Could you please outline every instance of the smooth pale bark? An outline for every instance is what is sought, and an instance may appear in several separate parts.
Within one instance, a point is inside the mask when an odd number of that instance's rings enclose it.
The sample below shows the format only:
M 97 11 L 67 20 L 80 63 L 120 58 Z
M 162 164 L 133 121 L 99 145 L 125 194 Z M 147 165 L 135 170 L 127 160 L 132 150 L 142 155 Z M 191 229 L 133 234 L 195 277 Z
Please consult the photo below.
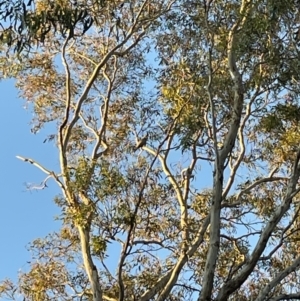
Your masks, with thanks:
M 90 251 L 90 243 L 89 234 L 90 230 L 89 227 L 85 227 L 79 226 L 78 229 L 80 238 L 82 254 L 85 269 L 89 279 L 93 296 L 93 301 L 102 301 L 102 292 L 100 284 L 98 277 L 98 274 L 96 266 L 94 265 Z
M 236 140 L 240 124 L 242 114 L 244 95 L 242 78 L 238 70 L 236 63 L 234 49 L 236 42 L 236 32 L 242 28 L 251 9 L 251 5 L 247 2 L 243 0 L 241 7 L 241 19 L 236 22 L 230 31 L 227 50 L 228 54 L 228 68 L 233 81 L 234 97 L 234 101 L 232 111 L 232 115 L 230 127 L 223 143 L 223 148 L 219 151 L 215 149 L 217 153 L 215 165 L 213 188 L 212 203 L 210 210 L 210 218 L 211 222 L 210 229 L 210 241 L 206 262 L 202 286 L 202 290 L 198 299 L 200 301 L 211 300 L 211 296 L 213 287 L 213 281 L 220 245 L 220 219 L 224 172 L 225 168 L 224 164 L 228 155 L 233 148 Z

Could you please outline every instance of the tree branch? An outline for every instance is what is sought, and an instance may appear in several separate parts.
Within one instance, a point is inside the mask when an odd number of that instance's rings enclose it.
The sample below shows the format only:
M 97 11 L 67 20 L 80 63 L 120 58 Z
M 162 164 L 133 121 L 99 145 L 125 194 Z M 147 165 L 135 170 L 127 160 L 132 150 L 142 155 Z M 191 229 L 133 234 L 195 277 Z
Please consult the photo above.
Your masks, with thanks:
M 234 291 L 241 286 L 253 270 L 266 246 L 274 229 L 283 216 L 289 209 L 293 199 L 293 195 L 296 189 L 296 186 L 299 179 L 300 165 L 299 167 L 300 151 L 299 149 L 294 163 L 293 172 L 288 184 L 286 195 L 281 205 L 277 209 L 264 228 L 260 237 L 247 263 L 241 270 L 238 275 L 223 285 L 215 301 L 220 301 L 225 299 Z
M 52 177 L 63 191 L 65 191 L 65 187 L 63 183 L 59 180 L 59 176 L 54 173 L 54 172 L 49 170 L 41 165 L 41 164 L 34 160 L 33 159 L 24 157 L 18 155 L 15 157 L 25 162 L 27 162 L 35 166 L 43 172 L 49 176 L 43 181 L 43 185 L 45 185 L 45 183 L 49 177 Z
M 265 288 L 261 290 L 258 296 L 255 300 L 256 301 L 262 301 L 267 300 L 267 296 L 280 282 L 282 280 L 288 275 L 296 270 L 300 267 L 300 257 L 298 257 L 292 264 L 276 275 L 276 277 L 270 282 L 263 287 Z

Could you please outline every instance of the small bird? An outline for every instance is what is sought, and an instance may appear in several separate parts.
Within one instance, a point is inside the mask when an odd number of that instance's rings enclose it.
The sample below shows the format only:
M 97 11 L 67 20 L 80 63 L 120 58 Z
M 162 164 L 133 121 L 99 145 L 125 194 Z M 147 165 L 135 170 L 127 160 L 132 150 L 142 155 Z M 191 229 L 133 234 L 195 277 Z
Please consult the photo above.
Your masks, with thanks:
M 141 148 L 146 145 L 148 138 L 148 132 L 142 139 L 137 142 L 135 149 L 135 151 L 139 149 L 140 148 Z

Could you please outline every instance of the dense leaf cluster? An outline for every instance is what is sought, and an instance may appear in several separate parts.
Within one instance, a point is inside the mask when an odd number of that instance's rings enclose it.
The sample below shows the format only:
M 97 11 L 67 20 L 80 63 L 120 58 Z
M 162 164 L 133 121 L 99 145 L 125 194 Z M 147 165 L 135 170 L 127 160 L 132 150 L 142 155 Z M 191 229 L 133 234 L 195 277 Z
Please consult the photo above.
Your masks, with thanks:
M 50 31 L 59 33 L 63 36 L 67 36 L 71 38 L 75 35 L 85 34 L 91 27 L 94 21 L 95 7 L 99 8 L 97 13 L 101 14 L 101 10 L 105 4 L 105 0 L 93 1 L 93 11 L 91 11 L 91 5 L 85 5 L 84 1 L 55 1 L 51 0 L 41 1 L 30 0 L 26 1 L 20 0 L 8 0 L 0 2 L 0 24 L 2 29 L 0 37 L 0 41 L 15 51 L 19 53 L 24 49 L 29 49 L 38 43 L 44 43 L 47 35 Z

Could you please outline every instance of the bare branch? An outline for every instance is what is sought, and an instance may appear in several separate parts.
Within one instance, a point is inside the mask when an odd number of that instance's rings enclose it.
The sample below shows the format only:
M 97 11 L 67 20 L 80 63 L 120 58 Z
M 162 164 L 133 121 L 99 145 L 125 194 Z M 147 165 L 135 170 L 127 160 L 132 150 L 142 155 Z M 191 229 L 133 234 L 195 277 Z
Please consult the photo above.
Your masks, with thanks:
M 59 186 L 60 187 L 64 190 L 65 190 L 65 188 L 63 184 L 59 179 L 59 176 L 61 175 L 57 175 L 52 171 L 51 171 L 44 167 L 39 163 L 34 160 L 33 159 L 20 156 L 17 156 L 15 157 L 25 162 L 27 162 L 35 166 L 49 176 L 42 182 L 42 186 L 46 186 L 46 183 L 50 177 L 54 179 Z
M 83 259 L 85 267 L 91 286 L 91 287 L 93 294 L 93 301 L 102 301 L 102 292 L 99 281 L 97 269 L 93 262 L 92 257 L 90 253 L 90 245 L 89 228 L 85 229 L 79 225 L 78 229 L 80 237 L 81 246 Z
M 139 245 L 137 244 L 147 245 L 156 244 L 162 247 L 165 247 L 161 241 L 157 240 L 135 240 L 131 242 L 131 245 Z
M 239 200 L 244 194 L 248 193 L 254 188 L 258 186 L 263 183 L 272 182 L 280 181 L 284 180 L 286 181 L 289 179 L 286 177 L 276 177 L 270 176 L 272 177 L 268 177 L 256 180 L 256 181 L 244 189 L 239 192 L 236 199 Z

